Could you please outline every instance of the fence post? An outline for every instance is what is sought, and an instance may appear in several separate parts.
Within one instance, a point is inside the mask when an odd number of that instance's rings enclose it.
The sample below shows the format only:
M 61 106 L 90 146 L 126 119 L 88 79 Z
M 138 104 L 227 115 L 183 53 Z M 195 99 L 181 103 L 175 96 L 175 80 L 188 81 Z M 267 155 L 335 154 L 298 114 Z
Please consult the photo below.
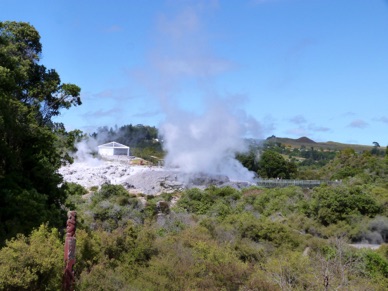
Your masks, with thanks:
M 64 249 L 64 259 L 65 267 L 63 275 L 62 286 L 62 291 L 70 291 L 74 290 L 75 280 L 74 272 L 73 267 L 75 263 L 76 239 L 75 235 L 76 227 L 76 211 L 68 211 L 67 215 L 68 219 L 66 225 L 67 225 L 66 229 L 66 233 Z

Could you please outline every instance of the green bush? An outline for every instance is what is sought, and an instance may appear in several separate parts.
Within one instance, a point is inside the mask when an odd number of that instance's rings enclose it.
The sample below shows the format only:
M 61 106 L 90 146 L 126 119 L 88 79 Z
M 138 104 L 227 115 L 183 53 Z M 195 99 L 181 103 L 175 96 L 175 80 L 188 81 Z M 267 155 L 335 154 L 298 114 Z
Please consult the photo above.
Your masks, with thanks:
M 298 234 L 288 227 L 279 222 L 273 221 L 269 219 L 265 218 L 255 218 L 252 214 L 248 213 L 241 213 L 243 214 L 230 215 L 225 219 L 224 223 L 232 224 L 239 233 L 242 238 L 248 238 L 254 241 L 259 243 L 266 242 L 270 243 L 277 247 L 281 246 L 285 246 L 294 248 L 299 246 L 301 243 L 301 239 Z
M 86 202 L 79 208 L 80 212 L 80 221 L 88 227 L 95 229 L 102 227 L 107 231 L 111 231 L 125 224 L 128 220 L 133 219 L 142 222 L 144 218 L 142 212 L 143 206 L 135 195 L 130 195 L 126 189 L 121 185 L 103 185 L 100 190 L 94 193 L 91 197 L 90 202 Z
M 97 202 L 114 197 L 127 196 L 128 196 L 128 192 L 122 185 L 118 185 L 104 184 L 99 191 L 94 194 L 92 200 L 93 202 Z
M 178 202 L 178 207 L 192 213 L 199 214 L 209 214 L 209 210 L 213 215 L 217 216 L 219 215 L 223 217 L 230 212 L 228 208 L 230 207 L 231 203 L 235 202 L 241 198 L 242 196 L 241 192 L 231 187 L 225 187 L 219 188 L 212 186 L 203 191 L 196 188 L 190 189 L 185 191 L 182 196 Z
M 379 278 L 380 277 L 384 277 L 388 279 L 388 259 L 383 257 L 383 256 L 376 252 L 372 250 L 365 250 L 363 254 L 363 258 L 366 269 L 370 276 Z
M 82 186 L 76 183 L 69 182 L 65 182 L 62 186 L 67 196 L 77 195 L 80 196 L 85 194 L 89 192 Z
M 309 214 L 316 218 L 321 224 L 326 225 L 336 223 L 343 220 L 349 220 L 354 215 L 358 215 L 373 216 L 377 214 L 381 211 L 381 208 L 377 201 L 371 195 L 367 193 L 360 187 L 348 187 L 344 185 L 335 187 L 327 186 L 322 186 L 314 189 L 312 198 L 310 205 Z
M 304 196 L 301 188 L 297 187 L 285 187 L 287 188 L 282 188 L 266 189 L 261 193 L 255 197 L 253 204 L 254 208 L 262 214 L 266 216 L 279 212 L 283 215 L 287 215 L 296 211 L 301 207 Z
M 64 268 L 63 257 L 63 246 L 56 228 L 50 229 L 46 225 L 42 225 L 37 229 L 33 230 L 29 236 L 20 235 L 6 242 L 6 246 L 0 250 L 0 290 L 60 290 L 62 273 Z

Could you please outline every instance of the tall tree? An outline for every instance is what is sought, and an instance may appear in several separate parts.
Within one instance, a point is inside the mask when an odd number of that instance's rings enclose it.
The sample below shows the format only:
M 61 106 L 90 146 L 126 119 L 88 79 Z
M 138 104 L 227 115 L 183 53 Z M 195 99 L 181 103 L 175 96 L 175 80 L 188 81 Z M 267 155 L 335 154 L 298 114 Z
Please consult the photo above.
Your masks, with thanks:
M 258 173 L 260 177 L 267 178 L 282 178 L 289 179 L 294 177 L 297 171 L 296 165 L 292 162 L 286 161 L 282 155 L 272 150 L 268 150 L 263 152 L 259 160 L 258 165 L 258 169 L 257 173 Z
M 64 192 L 59 188 L 62 178 L 56 171 L 61 165 L 63 154 L 57 149 L 58 137 L 54 132 L 58 126 L 52 121 L 52 117 L 59 115 L 61 109 L 67 109 L 74 105 L 81 105 L 80 88 L 73 84 L 62 84 L 57 72 L 39 64 L 42 47 L 38 31 L 27 22 L 0 22 L 0 245 L 3 240 L 19 232 L 26 232 L 43 222 L 49 221 L 55 224 L 62 220 L 60 208 L 65 198 Z

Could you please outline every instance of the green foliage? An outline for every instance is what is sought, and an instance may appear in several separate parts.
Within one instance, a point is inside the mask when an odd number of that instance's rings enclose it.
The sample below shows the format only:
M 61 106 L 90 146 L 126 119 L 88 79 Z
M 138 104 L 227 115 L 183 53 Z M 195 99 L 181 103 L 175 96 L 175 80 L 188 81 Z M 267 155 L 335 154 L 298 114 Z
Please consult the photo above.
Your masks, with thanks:
M 113 268 L 107 264 L 103 263 L 94 266 L 90 272 L 86 272 L 82 273 L 82 280 L 78 281 L 76 286 L 77 290 L 89 290 L 104 291 L 127 290 L 131 290 L 131 286 L 129 282 L 125 278 L 126 273 L 127 269 L 120 269 L 120 270 Z
M 84 203 L 84 198 L 83 200 L 82 195 L 87 194 L 88 192 L 85 188 L 80 185 L 75 183 L 65 182 L 62 186 L 62 188 L 66 195 L 67 196 L 65 204 L 68 209 L 76 209 L 78 204 L 79 205 L 83 203 Z
M 129 194 L 128 191 L 121 185 L 116 185 L 104 184 L 101 189 L 91 194 L 89 199 L 82 198 L 78 195 L 71 196 L 68 200 L 69 205 L 73 205 L 79 214 L 78 217 L 79 222 L 86 228 L 97 229 L 101 228 L 107 231 L 113 231 L 113 230 L 123 226 L 130 220 L 134 220 L 140 223 L 144 221 L 148 216 L 149 214 L 147 210 L 136 196 L 137 195 Z M 84 191 L 84 188 L 79 188 L 78 191 Z
M 241 214 L 231 215 L 226 218 L 224 222 L 232 224 L 239 233 L 241 238 L 247 238 L 260 243 L 267 242 L 272 244 L 278 247 L 283 245 L 288 246 L 297 247 L 300 243 L 300 239 L 297 234 L 293 232 L 290 228 L 280 222 L 269 220 L 271 219 L 261 218 L 257 219 L 256 217 L 249 213 L 243 213 Z
M 328 225 L 334 223 L 344 220 L 348 220 L 355 215 L 360 215 L 373 216 L 377 214 L 381 211 L 381 208 L 375 199 L 361 187 L 354 187 L 350 188 L 345 186 L 328 187 L 330 186 L 322 186 L 314 189 L 312 199 L 310 205 L 310 210 L 309 214 L 316 218 L 321 223 L 324 225 Z
M 52 224 L 58 222 L 58 218 L 64 217 L 60 209 L 52 208 L 48 208 L 48 199 L 47 195 L 42 194 L 33 189 L 27 190 L 17 187 L 13 189 L 1 189 L 0 194 L 4 203 L 1 212 L 1 217 L 4 219 L 0 226 L 0 232 L 1 238 L 14 236 L 18 233 L 27 233 L 41 221 L 50 221 Z
M 241 196 L 241 193 L 235 189 L 231 187 L 226 187 L 220 188 L 214 187 L 210 187 L 203 191 L 196 188 L 190 189 L 185 191 L 180 199 L 177 206 L 189 212 L 202 215 L 206 214 L 214 216 L 224 217 L 233 211 L 231 203 L 238 200 Z
M 372 186 L 371 188 L 370 186 L 370 191 L 371 195 L 375 198 L 382 207 L 382 214 L 385 214 L 383 215 L 388 216 L 388 188 L 386 188 L 378 186 Z
M 139 201 L 135 198 L 130 196 L 126 189 L 121 185 L 110 185 L 106 184 L 101 187 L 101 189 L 92 196 L 90 205 L 87 205 L 93 220 L 89 223 L 93 223 L 97 226 L 101 226 L 108 231 L 112 231 L 124 223 L 135 213 L 139 211 Z
M 67 196 L 77 195 L 78 196 L 88 193 L 86 189 L 80 185 L 76 183 L 69 182 L 65 182 L 62 187 L 63 187 L 65 192 Z
M 360 184 L 373 183 L 377 185 L 378 184 L 386 186 L 386 180 L 388 176 L 388 168 L 383 157 L 373 155 L 369 152 L 360 153 L 356 153 L 353 149 L 347 148 L 338 153 L 334 160 L 333 160 L 321 169 L 321 176 L 326 179 L 335 179 L 339 180 L 343 179 L 358 178 Z
M 142 266 L 147 264 L 152 256 L 156 255 L 156 250 L 154 245 L 155 237 L 153 230 L 146 227 L 139 227 L 129 223 L 123 227 L 118 228 L 109 233 L 101 230 L 92 232 L 88 232 L 81 230 L 77 230 L 77 263 L 75 267 L 75 272 L 77 275 L 77 289 L 82 290 L 115 290 L 119 289 L 123 290 L 124 286 L 131 286 L 128 281 L 133 281 L 138 275 L 138 269 Z
M 291 251 L 287 250 L 278 255 L 274 256 L 269 259 L 265 265 L 265 273 L 268 281 L 273 283 L 277 285 L 282 290 L 307 289 L 316 290 L 318 286 L 315 286 L 315 282 L 313 280 L 313 275 L 314 271 L 310 261 L 308 257 L 304 256 L 299 252 Z M 286 256 L 286 260 L 284 259 Z
M 336 147 L 332 145 L 328 148 L 323 148 L 317 149 L 313 147 L 300 146 L 300 149 L 295 147 L 270 140 L 266 140 L 261 147 L 252 148 L 248 154 L 240 155 L 236 156 L 247 168 L 258 172 L 259 176 L 266 178 L 271 176 L 274 178 L 287 177 L 278 169 L 286 169 L 284 162 L 287 160 L 283 157 L 288 157 L 288 161 L 292 162 L 291 169 L 297 167 L 297 171 L 288 177 L 293 178 L 312 180 L 346 180 L 351 178 L 355 178 L 354 183 L 362 184 L 374 182 L 387 187 L 388 167 L 387 158 L 383 156 L 383 151 L 376 152 L 376 146 L 372 151 L 365 147 L 344 148 L 339 151 L 332 148 Z M 271 157 L 260 165 L 253 153 L 262 150 L 264 155 L 267 151 Z M 353 148 L 357 148 L 358 152 Z M 287 172 L 283 170 L 283 173 Z
M 9 238 L 20 232 L 25 233 L 49 219 L 52 225 L 61 226 L 65 217 L 65 213 L 60 211 L 60 207 L 65 201 L 65 194 L 58 186 L 63 182 L 57 171 L 67 157 L 59 145 L 64 142 L 56 134 L 57 126 L 52 122 L 51 118 L 60 114 L 60 110 L 81 104 L 79 87 L 72 84 L 62 84 L 58 75 L 55 70 L 49 70 L 39 63 L 42 48 L 39 34 L 34 27 L 26 22 L 0 22 L 0 151 L 0 187 L 1 191 L 0 200 L 0 246 L 5 238 Z M 22 206 L 18 209 L 22 202 L 26 204 Z
M 363 253 L 363 257 L 366 269 L 373 278 L 377 278 L 384 277 L 388 279 L 388 259 L 383 257 L 378 253 L 374 251 L 370 250 L 368 250 Z M 388 284 L 388 280 L 384 280 L 387 282 Z
M 388 260 L 388 244 L 382 244 L 378 250 L 376 250 L 377 253 L 381 255 L 381 256 L 387 260 Z
M 99 191 L 95 193 L 92 199 L 93 203 L 97 203 L 106 199 L 113 198 L 117 199 L 118 198 L 124 196 L 124 197 L 129 195 L 125 188 L 121 185 L 104 184 Z
M 265 178 L 281 178 L 288 179 L 292 178 L 296 175 L 297 171 L 296 165 L 292 162 L 289 162 L 284 159 L 282 155 L 274 151 L 268 150 L 262 153 L 258 162 L 258 173 L 260 177 Z
M 387 258 L 384 248 L 377 252 L 366 252 L 350 247 L 344 239 L 337 239 L 338 235 L 348 239 L 365 230 L 384 232 L 386 221 L 380 215 L 372 219 L 367 216 L 372 212 L 371 201 L 362 196 L 366 193 L 372 193 L 368 187 L 326 186 L 310 190 L 293 187 L 277 189 L 264 189 L 253 187 L 240 191 L 229 187 L 223 188 L 210 187 L 206 190 L 192 189 L 182 193 L 164 194 L 160 196 L 146 196 L 146 206 L 140 209 L 138 198 L 120 186 L 105 185 L 89 199 L 77 205 L 78 217 L 76 262 L 75 269 L 77 290 L 239 290 L 259 288 L 266 290 L 324 290 L 325 275 L 328 279 L 328 290 L 344 288 L 351 290 L 383 290 L 387 280 L 386 274 Z M 23 275 L 7 279 L 5 289 L 57 289 L 53 282 L 60 283 L 63 248 L 56 231 L 50 232 L 45 226 L 38 231 L 40 239 L 32 243 L 35 233 L 29 237 L 19 236 L 0 251 L 0 274 L 7 276 L 12 270 Z M 346 196 L 357 209 L 344 219 L 326 226 L 311 212 L 312 206 L 320 196 L 328 196 L 333 205 L 343 191 L 352 193 Z M 25 261 L 31 262 L 32 245 L 36 245 L 43 257 L 38 258 L 30 274 L 25 269 Z M 160 213 L 156 205 L 172 201 L 178 196 L 182 196 L 176 206 L 155 217 L 155 213 Z M 85 190 L 75 184 L 64 184 L 65 188 L 70 197 L 79 197 Z M 54 257 L 58 259 L 58 269 L 51 262 L 46 269 L 38 263 Z M 39 277 L 42 269 L 48 276 Z M 16 247 L 16 242 L 24 247 Z M 321 238 L 332 236 L 329 240 Z
M 331 177 L 334 179 L 341 180 L 348 177 L 353 177 L 358 174 L 362 172 L 362 169 L 353 167 L 354 166 L 344 166 L 336 172 L 336 174 Z
M 317 165 L 322 166 L 326 164 L 336 156 L 336 152 L 332 151 L 319 151 L 315 149 L 313 148 L 315 147 L 309 147 L 311 148 L 300 151 L 300 156 L 305 159 L 301 162 L 302 167 L 303 166 L 310 165 Z
M 0 250 L 0 290 L 59 290 L 61 285 L 61 280 L 63 268 L 63 246 L 56 229 L 50 229 L 45 225 L 41 225 L 39 229 L 34 230 L 28 238 L 23 235 L 19 235 L 6 243 L 6 246 Z
M 136 280 L 133 284 L 139 289 L 150 290 L 217 290 L 221 289 L 230 290 L 237 290 L 245 281 L 249 273 L 248 265 L 238 260 L 235 251 L 223 244 L 219 244 L 212 239 L 207 231 L 201 227 L 193 227 L 171 237 L 166 237 L 158 241 L 158 254 L 151 259 L 148 266 L 140 269 Z
M 303 201 L 304 195 L 301 189 L 297 187 L 289 187 L 285 188 L 266 189 L 261 193 L 255 197 L 255 199 L 252 203 L 253 207 L 263 215 L 268 216 L 272 214 L 277 213 L 281 215 L 287 215 L 300 209 L 303 205 Z
M 259 243 L 258 243 L 247 238 L 241 238 L 235 242 L 234 249 L 235 247 L 236 254 L 242 262 L 250 263 L 252 264 L 259 263 L 263 263 L 265 260 L 265 250 L 264 246 Z
M 70 155 L 77 151 L 75 144 L 88 137 L 80 130 L 75 130 L 67 132 L 63 124 L 59 123 L 55 123 L 53 129 L 57 137 L 56 146 L 57 150 L 60 154 L 62 160 L 62 164 L 73 163 L 75 159 Z

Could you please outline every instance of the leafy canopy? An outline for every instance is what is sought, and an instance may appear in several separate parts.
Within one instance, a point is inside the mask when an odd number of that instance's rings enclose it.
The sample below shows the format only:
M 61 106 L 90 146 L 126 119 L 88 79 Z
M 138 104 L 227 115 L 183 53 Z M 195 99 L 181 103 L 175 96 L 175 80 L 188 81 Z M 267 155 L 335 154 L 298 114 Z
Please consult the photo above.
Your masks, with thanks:
M 58 187 L 62 181 L 62 177 L 55 172 L 61 165 L 65 156 L 57 145 L 66 141 L 57 137 L 56 130 L 64 126 L 53 123 L 52 117 L 60 115 L 60 109 L 66 109 L 81 104 L 79 87 L 73 84 L 62 84 L 59 75 L 54 69 L 48 69 L 39 63 L 42 50 L 39 33 L 33 26 L 27 23 L 6 21 L 0 23 L 0 194 L 0 243 L 19 232 L 26 233 L 33 227 L 50 219 L 53 224 L 62 222 L 60 206 L 65 200 L 64 192 Z

